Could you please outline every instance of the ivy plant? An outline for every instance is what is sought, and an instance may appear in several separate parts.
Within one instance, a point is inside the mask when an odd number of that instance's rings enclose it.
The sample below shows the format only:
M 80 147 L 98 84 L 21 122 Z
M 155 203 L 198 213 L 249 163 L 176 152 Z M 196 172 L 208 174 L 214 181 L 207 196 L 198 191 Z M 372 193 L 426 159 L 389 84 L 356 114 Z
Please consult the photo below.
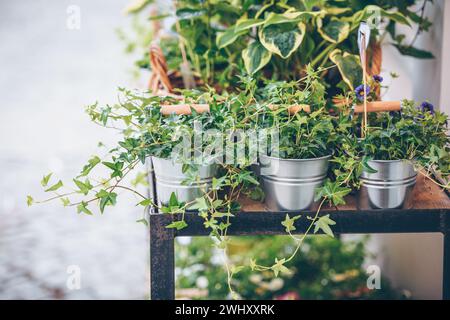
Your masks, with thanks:
M 359 119 L 353 116 L 345 109 L 333 113 L 323 107 L 326 103 L 325 90 L 319 75 L 325 70 L 308 68 L 303 79 L 292 82 L 267 81 L 264 87 L 259 87 L 256 79 L 250 76 L 240 77 L 241 87 L 234 93 L 217 93 L 212 89 L 206 91 L 186 90 L 182 94 L 186 103 L 208 103 L 210 112 L 198 113 L 192 108 L 190 114 L 176 115 L 163 115 L 161 111 L 166 104 L 179 104 L 180 100 L 171 97 L 156 97 L 150 94 L 121 89 L 118 104 L 105 106 L 95 103 L 87 108 L 88 115 L 97 124 L 120 131 L 122 135 L 116 146 L 108 150 L 106 157 L 96 155 L 90 158 L 73 180 L 71 187 L 50 173 L 43 176 L 41 184 L 45 192 L 51 195 L 44 201 L 36 201 L 30 196 L 26 197 L 28 205 L 59 199 L 64 206 L 75 207 L 78 213 L 92 215 L 96 205 L 102 214 L 121 199 L 121 191 L 132 193 L 136 198 L 135 204 L 143 209 L 144 215 L 138 222 L 147 223 L 147 209 L 157 207 L 162 214 L 177 215 L 178 219 L 165 227 L 179 230 L 188 227 L 184 218 L 188 209 L 197 211 L 218 248 L 226 254 L 229 247 L 228 229 L 233 222 L 233 215 L 240 210 L 240 202 L 243 196 L 261 200 L 264 196 L 257 179 L 251 168 L 254 159 L 247 157 L 230 162 L 222 160 L 227 148 L 210 149 L 212 141 L 203 135 L 210 129 L 217 133 L 220 141 L 229 141 L 244 148 L 248 153 L 254 146 L 249 139 L 234 141 L 234 132 L 277 128 L 280 135 L 280 158 L 312 158 L 332 154 L 332 165 L 324 185 L 317 190 L 318 209 L 312 214 L 286 214 L 281 224 L 296 245 L 290 255 L 274 257 L 271 264 L 261 263 L 257 257 L 250 259 L 247 265 L 238 265 L 226 259 L 225 268 L 228 278 L 227 285 L 233 298 L 239 296 L 233 287 L 232 278 L 244 269 L 265 273 L 270 272 L 276 277 L 290 273 L 289 267 L 299 252 L 308 234 L 320 232 L 332 237 L 335 223 L 328 214 L 322 214 L 320 209 L 327 204 L 337 206 L 345 203 L 345 196 L 357 188 L 362 170 L 369 168 L 368 159 L 414 159 L 429 178 L 433 169 L 445 177 L 449 176 L 449 139 L 446 135 L 446 116 L 434 110 L 430 104 L 424 103 L 418 108 L 411 102 L 405 102 L 401 114 L 376 113 L 370 117 L 370 129 L 364 140 L 360 138 L 358 130 Z M 168 203 L 158 204 L 137 189 L 136 184 L 145 183 L 146 172 L 136 172 L 139 164 L 143 164 L 152 156 L 175 159 L 183 164 L 186 185 L 198 179 L 198 167 L 206 162 L 217 161 L 221 169 L 213 179 L 211 188 L 189 203 L 181 203 L 173 193 Z M 299 219 L 306 221 L 306 232 L 300 236 L 295 236 L 296 224 Z M 180 142 L 197 134 L 203 137 L 198 144 L 190 140 L 179 149 Z M 361 88 L 344 95 L 351 101 L 359 100 Z M 201 161 L 192 161 L 192 155 L 203 152 L 209 150 Z M 379 83 L 379 79 L 370 82 L 369 95 Z M 101 167 L 109 173 L 105 176 L 96 176 Z M 134 171 L 135 176 L 130 185 L 126 180 Z M 297 112 L 290 112 L 291 106 L 302 106 Z

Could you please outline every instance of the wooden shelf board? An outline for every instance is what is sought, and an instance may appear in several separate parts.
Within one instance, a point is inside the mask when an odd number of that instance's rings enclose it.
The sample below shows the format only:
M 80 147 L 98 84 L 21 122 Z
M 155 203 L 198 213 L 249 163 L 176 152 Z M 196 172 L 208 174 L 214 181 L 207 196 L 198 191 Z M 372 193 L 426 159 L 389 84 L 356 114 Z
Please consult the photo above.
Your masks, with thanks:
M 413 192 L 414 192 L 414 200 L 412 209 L 450 209 L 450 198 L 444 190 L 430 180 L 419 174 L 417 178 L 417 182 Z M 239 201 L 241 203 L 243 212 L 268 212 L 270 211 L 263 203 L 252 200 L 246 197 L 242 197 Z M 345 198 L 347 204 L 336 207 L 324 207 L 323 211 L 340 211 L 357 210 L 356 205 L 356 198 L 354 195 L 350 195 Z

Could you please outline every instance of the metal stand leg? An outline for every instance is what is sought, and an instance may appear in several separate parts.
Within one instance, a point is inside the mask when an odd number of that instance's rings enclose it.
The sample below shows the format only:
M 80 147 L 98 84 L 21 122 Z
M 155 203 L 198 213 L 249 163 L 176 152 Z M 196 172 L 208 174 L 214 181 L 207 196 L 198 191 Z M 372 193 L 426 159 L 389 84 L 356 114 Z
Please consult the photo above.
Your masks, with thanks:
M 165 227 L 172 222 L 172 218 L 170 215 L 152 214 L 150 216 L 150 298 L 153 300 L 171 300 L 175 299 L 175 276 L 174 272 L 175 268 L 174 253 L 174 230 Z
M 445 214 L 443 235 L 444 239 L 443 248 L 443 300 L 450 300 L 450 214 Z

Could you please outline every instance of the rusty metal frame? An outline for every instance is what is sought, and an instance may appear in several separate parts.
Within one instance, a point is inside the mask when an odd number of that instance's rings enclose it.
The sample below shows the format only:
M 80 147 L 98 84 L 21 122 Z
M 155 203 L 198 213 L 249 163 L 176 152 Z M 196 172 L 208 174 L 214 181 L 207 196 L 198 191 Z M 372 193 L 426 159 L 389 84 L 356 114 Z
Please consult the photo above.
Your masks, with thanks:
M 443 263 L 443 299 L 450 299 L 450 209 L 414 209 L 410 210 L 394 210 L 340 211 L 326 212 L 336 223 L 333 230 L 338 234 L 412 233 L 442 233 L 444 238 Z M 185 217 L 188 227 L 179 231 L 166 228 L 169 223 L 181 219 L 181 215 L 171 215 L 154 212 L 150 216 L 150 295 L 152 300 L 173 300 L 175 296 L 175 276 L 174 272 L 175 262 L 174 241 L 177 236 L 208 236 L 209 232 L 203 227 L 203 219 L 195 213 L 186 213 Z M 285 217 L 285 212 L 243 212 L 235 215 L 232 219 L 232 224 L 228 230 L 228 235 L 235 236 L 258 235 L 286 235 L 285 230 L 281 223 Z M 305 219 L 300 219 L 296 221 L 294 233 L 299 234 L 305 232 L 309 221 Z M 311 217 L 316 213 L 310 212 L 305 214 Z

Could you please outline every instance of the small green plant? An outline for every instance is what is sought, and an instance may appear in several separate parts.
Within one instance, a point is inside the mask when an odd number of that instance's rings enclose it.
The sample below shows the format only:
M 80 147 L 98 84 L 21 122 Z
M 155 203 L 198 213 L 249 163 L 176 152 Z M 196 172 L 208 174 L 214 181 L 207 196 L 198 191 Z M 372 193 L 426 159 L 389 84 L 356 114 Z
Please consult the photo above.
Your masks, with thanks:
M 433 176 L 439 176 L 445 181 L 449 181 L 450 172 L 449 168 L 450 162 L 450 155 L 449 138 L 447 134 L 448 126 L 448 116 L 441 112 L 434 110 L 434 106 L 428 102 L 417 103 L 410 100 L 403 100 L 401 104 L 401 111 L 369 113 L 368 120 L 368 129 L 365 137 L 361 139 L 361 116 L 347 116 L 347 121 L 340 122 L 346 127 L 340 130 L 341 143 L 336 150 L 336 156 L 333 160 L 337 165 L 335 171 L 336 179 L 344 181 L 350 186 L 357 189 L 359 185 L 359 177 L 363 170 L 374 171 L 366 164 L 370 160 L 411 160 L 419 172 L 444 188 L 449 188 L 449 184 L 441 185 Z M 346 99 L 362 104 L 362 91 L 366 90 L 368 101 L 376 100 L 375 90 L 381 85 L 382 78 L 376 75 L 365 89 L 361 84 L 355 91 L 346 93 Z

